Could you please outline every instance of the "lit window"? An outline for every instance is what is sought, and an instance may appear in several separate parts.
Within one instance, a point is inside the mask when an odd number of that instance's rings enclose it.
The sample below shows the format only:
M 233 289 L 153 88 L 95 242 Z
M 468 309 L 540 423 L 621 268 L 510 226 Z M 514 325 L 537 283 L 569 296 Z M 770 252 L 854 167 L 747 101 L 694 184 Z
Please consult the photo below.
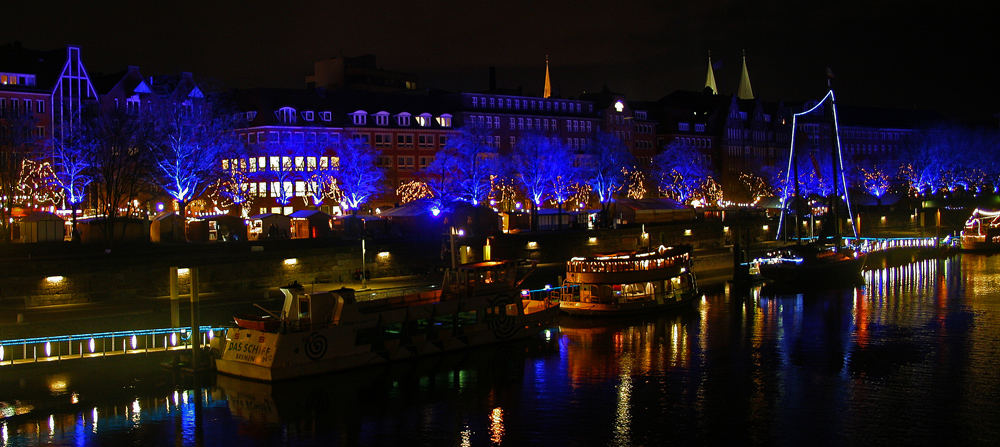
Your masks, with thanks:
M 421 127 L 430 127 L 432 115 L 428 113 L 423 113 L 415 118 L 417 123 Z
M 270 160 L 270 170 L 273 171 L 279 171 L 280 158 L 276 156 L 271 156 L 269 162 Z
M 294 162 L 295 160 L 295 169 L 298 171 L 303 171 L 304 169 L 304 157 L 298 156 L 299 157 L 295 157 Z
M 449 114 L 443 114 L 436 119 L 439 126 L 444 127 L 451 127 L 452 120 L 452 116 Z

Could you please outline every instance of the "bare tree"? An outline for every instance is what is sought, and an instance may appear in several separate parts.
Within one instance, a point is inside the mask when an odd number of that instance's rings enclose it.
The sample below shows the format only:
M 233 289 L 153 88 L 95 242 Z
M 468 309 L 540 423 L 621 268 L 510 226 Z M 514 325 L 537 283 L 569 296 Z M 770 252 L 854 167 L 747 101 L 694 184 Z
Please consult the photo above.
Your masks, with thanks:
M 128 114 L 123 111 L 115 110 L 101 115 L 94 122 L 93 129 L 95 141 L 91 158 L 94 168 L 94 196 L 99 213 L 104 216 L 104 234 L 107 241 L 112 244 L 115 239 L 115 227 L 122 217 L 137 214 L 135 199 L 152 188 L 150 180 L 154 161 L 149 148 L 153 133 L 152 123 L 135 115 Z
M 36 124 L 34 118 L 29 114 L 19 114 L 0 118 L 0 203 L 0 239 L 5 242 L 10 242 L 13 235 L 13 212 L 14 208 L 22 205 L 24 200 L 22 182 L 25 173 L 24 166 L 26 161 L 30 161 L 37 152 L 36 144 L 38 140 L 33 132 Z

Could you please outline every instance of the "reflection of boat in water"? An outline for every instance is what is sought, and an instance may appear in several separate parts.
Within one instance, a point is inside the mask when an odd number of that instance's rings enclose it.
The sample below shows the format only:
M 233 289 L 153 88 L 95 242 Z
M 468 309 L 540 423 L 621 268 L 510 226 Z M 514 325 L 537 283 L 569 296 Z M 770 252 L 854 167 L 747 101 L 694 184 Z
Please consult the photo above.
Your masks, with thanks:
M 567 262 L 566 275 L 560 300 L 560 310 L 568 315 L 587 316 L 607 316 L 633 314 L 678 307 L 690 303 L 698 293 L 695 276 L 691 269 L 690 247 L 660 247 L 654 251 L 622 253 L 600 256 L 574 258 Z
M 221 357 L 215 361 L 218 372 L 260 380 L 271 381 L 344 370 L 352 368 L 450 351 L 534 335 L 552 322 L 559 309 L 554 302 L 519 298 L 515 292 L 519 283 L 516 264 L 508 261 L 486 261 L 462 266 L 447 273 L 443 289 L 415 294 L 360 302 L 356 300 L 352 289 L 306 294 L 282 288 L 285 298 L 279 326 L 273 330 L 262 330 L 257 323 L 228 330 Z
M 991 211 L 978 209 L 977 207 L 967 221 L 961 233 L 961 249 L 967 251 L 987 251 L 1000 249 L 1000 211 Z
M 860 283 L 862 263 L 862 259 L 839 251 L 833 248 L 814 244 L 790 245 L 773 251 L 764 256 L 753 260 L 751 270 L 756 269 L 761 277 L 781 284 L 806 287 L 839 285 L 850 286 Z
M 12 403 L 4 402 L 0 402 L 0 420 L 7 419 L 27 414 L 34 410 L 34 406 L 23 403 L 19 401 L 15 401 Z

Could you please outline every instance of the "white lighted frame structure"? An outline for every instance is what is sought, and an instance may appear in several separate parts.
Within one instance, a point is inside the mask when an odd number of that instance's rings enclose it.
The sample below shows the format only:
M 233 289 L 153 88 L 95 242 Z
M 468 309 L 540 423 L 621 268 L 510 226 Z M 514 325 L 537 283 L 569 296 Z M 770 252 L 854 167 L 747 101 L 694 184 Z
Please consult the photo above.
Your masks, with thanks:
M 98 95 L 81 60 L 79 47 L 67 46 L 67 58 L 54 85 L 52 93 L 52 106 L 49 111 L 53 128 L 53 136 L 60 140 L 65 137 L 74 124 L 78 124 L 80 119 L 84 101 L 91 100 L 98 101 Z
M 777 240 L 781 238 L 786 210 L 787 199 L 789 194 L 789 187 L 794 153 L 797 123 L 797 118 L 811 113 L 817 109 L 829 99 L 831 105 L 833 117 L 835 143 L 839 168 L 840 183 L 843 190 L 843 195 L 848 211 L 849 222 L 853 222 L 853 213 L 851 208 L 844 169 L 840 137 L 839 134 L 839 126 L 834 93 L 831 88 L 827 93 L 817 104 L 805 111 L 793 114 L 792 129 L 788 163 L 786 171 L 786 179 L 783 196 L 781 202 L 781 214 L 779 220 L 779 226 L 775 235 Z M 852 223 L 851 227 L 856 240 L 858 237 L 858 230 Z M 840 191 L 834 191 L 835 194 Z

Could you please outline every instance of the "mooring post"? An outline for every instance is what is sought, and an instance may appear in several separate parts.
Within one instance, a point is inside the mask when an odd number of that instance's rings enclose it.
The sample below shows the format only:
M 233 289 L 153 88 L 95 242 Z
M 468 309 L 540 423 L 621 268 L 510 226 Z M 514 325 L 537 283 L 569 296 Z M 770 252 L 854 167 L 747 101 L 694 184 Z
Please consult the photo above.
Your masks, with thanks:
M 192 359 L 192 370 L 197 371 L 198 367 L 198 355 L 201 347 L 198 308 L 199 310 L 199 272 L 198 267 L 190 267 L 191 293 L 190 297 L 191 313 L 191 333 Z
M 174 328 L 180 327 L 179 308 L 178 277 L 178 267 L 169 267 L 169 290 L 170 298 L 171 320 L 171 327 Z

